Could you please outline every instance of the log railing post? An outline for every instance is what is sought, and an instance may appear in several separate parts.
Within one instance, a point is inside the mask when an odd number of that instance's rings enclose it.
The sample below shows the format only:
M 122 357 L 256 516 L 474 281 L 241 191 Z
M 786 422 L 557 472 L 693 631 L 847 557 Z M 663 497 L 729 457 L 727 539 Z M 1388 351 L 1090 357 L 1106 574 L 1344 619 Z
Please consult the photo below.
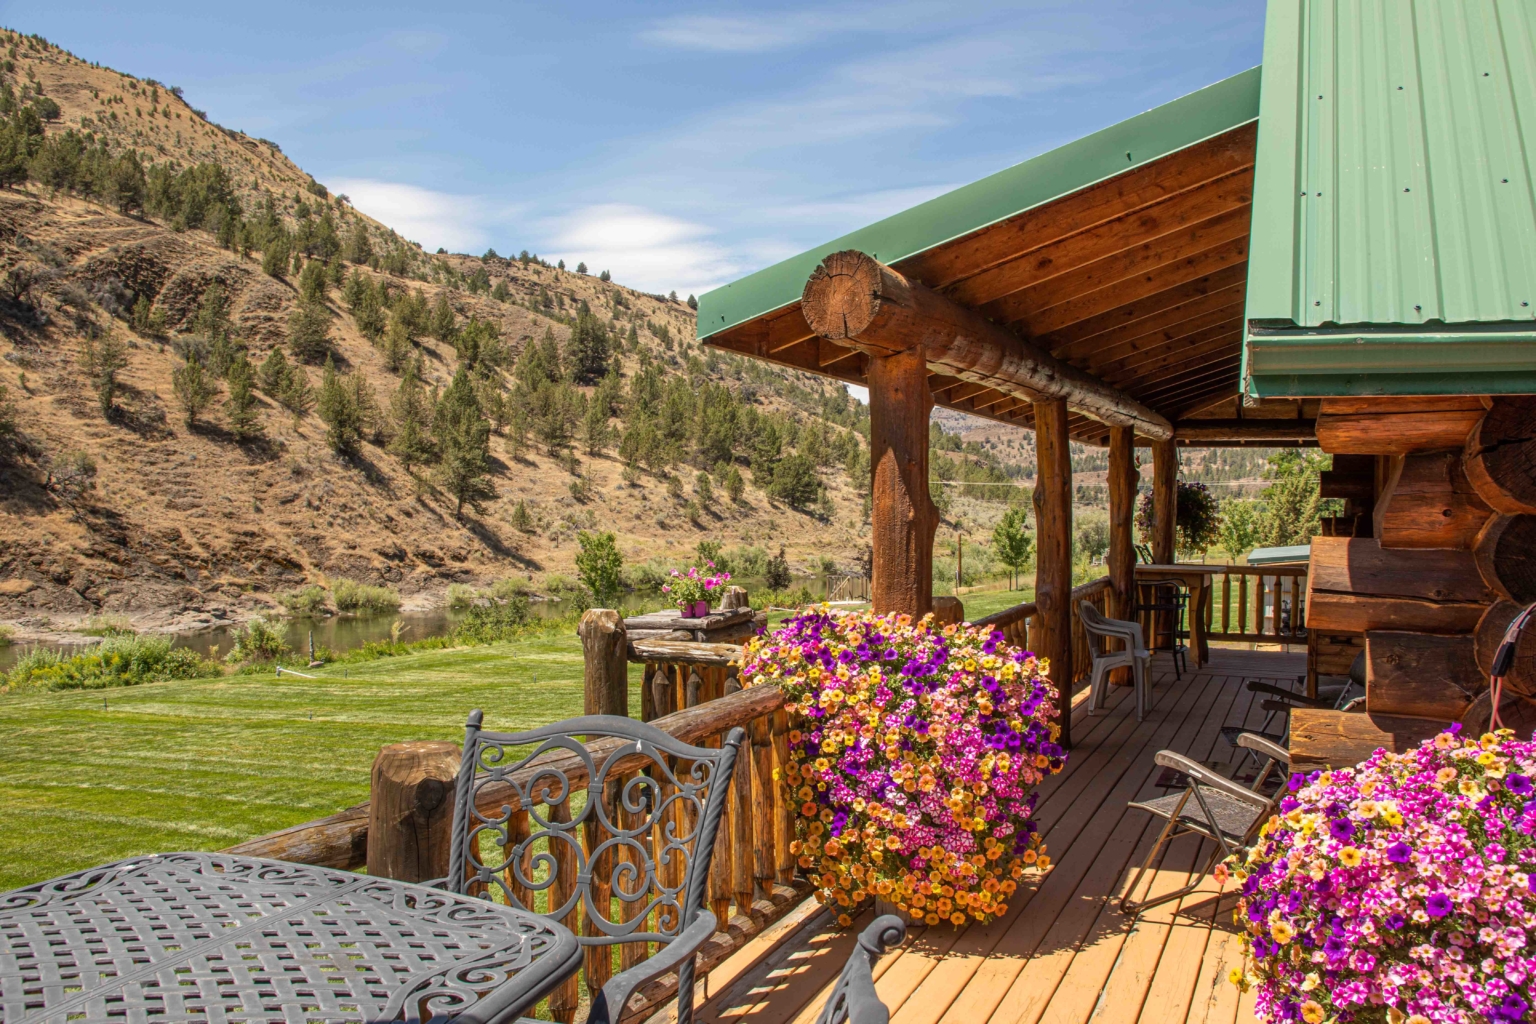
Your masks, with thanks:
M 765 716 L 752 720 L 749 729 L 752 762 L 753 846 L 754 877 L 763 895 L 771 898 L 776 875 L 776 826 L 774 810 L 774 760 L 770 720 Z
M 628 679 L 627 636 L 622 618 L 617 611 L 606 609 L 590 609 L 583 614 L 577 632 L 582 642 L 584 655 L 584 713 L 588 715 L 612 715 L 628 717 Z
M 1070 717 L 1073 673 L 1072 666 L 1071 551 L 1071 470 L 1066 403 L 1059 399 L 1034 403 L 1037 456 L 1037 477 L 1034 495 L 1038 541 L 1036 593 L 1038 639 L 1033 645 L 1037 654 L 1049 659 L 1049 676 L 1059 692 L 1060 745 L 1070 747 Z
M 548 889 L 548 912 L 557 909 L 576 891 L 578 854 L 571 844 L 563 840 L 549 840 L 549 847 L 557 866 L 556 879 Z M 552 1019 L 563 1024 L 572 1024 L 578 1011 L 580 994 L 578 974 L 573 974 L 557 986 L 549 995 L 549 1008 Z M 548 805 L 550 822 L 567 823 L 572 820 L 568 793 L 567 798 L 557 803 Z M 580 933 L 581 908 L 579 903 L 561 919 L 561 923 L 575 933 Z
M 1134 464 L 1134 430 L 1129 427 L 1111 426 L 1110 432 L 1108 480 L 1109 524 L 1108 574 L 1111 582 L 1112 600 L 1110 606 L 1110 617 L 1130 621 L 1135 601 L 1134 584 L 1135 551 L 1132 530 L 1138 478 L 1138 472 Z
M 460 746 L 445 740 L 391 744 L 380 749 L 371 771 L 366 864 L 369 874 L 409 882 L 420 882 L 444 877 L 448 872 L 454 805 L 454 782 L 461 760 Z
M 771 729 L 776 777 L 774 798 L 775 846 L 775 878 L 779 884 L 788 885 L 795 880 L 796 859 L 790 849 L 795 837 L 795 825 L 796 807 L 793 795 L 789 792 L 786 771 L 790 761 L 788 734 L 789 730 L 789 715 L 781 710 L 773 713 Z

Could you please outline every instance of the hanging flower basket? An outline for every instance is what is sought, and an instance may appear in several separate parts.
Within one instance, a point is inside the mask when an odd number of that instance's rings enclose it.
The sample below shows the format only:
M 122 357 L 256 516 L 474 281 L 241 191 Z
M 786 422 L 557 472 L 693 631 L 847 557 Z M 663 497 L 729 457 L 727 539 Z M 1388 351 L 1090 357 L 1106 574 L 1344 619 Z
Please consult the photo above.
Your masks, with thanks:
M 817 887 L 817 899 L 833 908 L 846 928 L 858 906 L 876 897 L 916 921 L 959 925 L 971 920 L 986 922 L 1007 911 L 1008 900 L 1026 871 L 1044 871 L 1051 864 L 1032 818 L 1038 782 L 1062 768 L 1066 754 L 1058 743 L 1056 691 L 1044 677 L 1045 662 L 1009 646 L 1000 632 L 900 615 L 831 614 L 824 605 L 787 619 L 775 632 L 746 642 L 740 676 L 749 685 L 781 685 L 788 699 L 786 710 L 797 717 L 784 781 L 798 810 L 794 852 L 801 870 Z
M 1232 981 L 1244 988 L 1257 984 L 1257 1012 L 1267 1021 L 1409 1024 L 1532 1022 L 1536 964 L 1536 811 L 1532 779 L 1536 774 L 1536 742 L 1518 741 L 1510 731 L 1464 739 L 1456 726 L 1402 755 L 1380 750 L 1356 768 L 1293 776 L 1279 813 L 1266 824 L 1252 852 L 1217 869 L 1241 883 L 1236 920 L 1245 927 L 1246 970 L 1234 970 Z

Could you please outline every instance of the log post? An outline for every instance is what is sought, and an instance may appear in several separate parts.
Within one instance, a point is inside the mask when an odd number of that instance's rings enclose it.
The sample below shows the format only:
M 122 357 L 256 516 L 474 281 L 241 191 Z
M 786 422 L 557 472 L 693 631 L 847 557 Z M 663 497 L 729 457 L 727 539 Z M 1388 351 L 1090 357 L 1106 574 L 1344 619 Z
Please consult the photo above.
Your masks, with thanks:
M 578 877 L 578 856 L 573 842 L 579 841 L 579 832 L 572 830 L 567 833 L 571 841 L 551 838 L 548 842 L 549 852 L 554 858 L 557 870 L 555 881 L 548 889 L 548 910 L 557 910 L 577 891 Z M 579 973 L 574 973 L 549 992 L 548 1004 L 551 1017 L 562 1024 L 572 1024 L 579 1008 L 580 996 L 580 984 Z M 568 792 L 567 798 L 557 803 L 547 805 L 549 812 L 548 820 L 554 823 L 569 823 L 572 819 Z M 581 905 L 579 901 L 559 921 L 574 933 L 581 934 Z
M 772 715 L 771 731 L 777 777 L 774 806 L 776 839 L 775 844 L 776 863 L 775 872 L 777 883 L 788 886 L 795 880 L 796 859 L 790 848 L 795 838 L 796 802 L 788 787 L 787 771 L 790 761 L 788 737 L 789 718 L 787 713 L 781 710 Z
M 1154 465 L 1153 495 L 1154 521 L 1151 548 L 1154 562 L 1161 564 L 1173 564 L 1176 557 L 1175 539 L 1178 459 L 1177 448 L 1173 442 L 1152 442 Z
M 584 714 L 628 717 L 628 681 L 627 636 L 622 618 L 617 611 L 606 609 L 590 609 L 582 615 L 577 632 L 582 642 L 584 655 Z
M 371 772 L 367 852 L 368 874 L 409 882 L 422 882 L 448 875 L 454 803 L 454 782 L 461 760 L 460 746 L 447 741 L 424 741 L 386 745 L 378 753 Z
M 739 586 L 729 586 L 721 602 L 721 611 L 727 611 L 750 607 L 749 596 L 746 588 Z
M 1038 639 L 1034 644 L 1035 653 L 1049 659 L 1049 675 L 1059 693 L 1061 746 L 1069 747 L 1072 676 L 1071 541 L 1071 470 L 1066 403 L 1060 399 L 1034 403 L 1037 458 L 1037 477 L 1034 495 L 1038 540 L 1036 594 Z
M 1132 530 L 1138 473 L 1134 463 L 1134 436 L 1131 427 L 1110 427 L 1108 482 L 1109 524 L 1108 574 L 1111 582 L 1111 617 L 1123 620 L 1132 620 L 1135 600 L 1134 583 L 1135 550 Z
M 749 723 L 750 756 L 752 761 L 753 874 L 761 894 L 766 898 L 772 897 L 777 868 L 776 843 L 777 836 L 774 812 L 774 789 L 777 784 L 774 778 L 774 757 L 769 716 L 760 716 Z
M 952 596 L 939 596 L 932 599 L 932 605 L 935 621 L 941 625 L 956 624 L 965 621 L 964 605 L 959 598 Z
M 939 514 L 930 497 L 928 477 L 929 420 L 933 403 L 921 348 L 870 359 L 867 377 L 871 409 L 873 604 L 874 613 L 905 612 L 918 619 L 930 610 L 932 593 L 932 550 Z

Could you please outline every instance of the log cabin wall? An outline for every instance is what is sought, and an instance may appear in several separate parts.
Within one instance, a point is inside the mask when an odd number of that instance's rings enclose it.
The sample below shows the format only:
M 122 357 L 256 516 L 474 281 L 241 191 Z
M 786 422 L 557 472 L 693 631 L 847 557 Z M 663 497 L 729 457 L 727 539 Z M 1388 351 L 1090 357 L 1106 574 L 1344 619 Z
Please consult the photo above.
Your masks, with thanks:
M 1536 396 L 1324 399 L 1315 427 L 1321 448 L 1334 455 L 1334 469 L 1322 476 L 1322 495 L 1346 499 L 1345 515 L 1324 522 L 1324 534 L 1313 541 L 1307 600 L 1308 633 L 1330 658 L 1320 671 L 1342 672 L 1342 660 L 1362 644 L 1366 654 L 1367 708 L 1372 713 L 1464 722 L 1481 729 L 1489 719 L 1488 669 L 1506 627 L 1523 606 L 1536 600 Z M 1506 681 L 1506 700 L 1536 702 L 1536 628 L 1521 635 L 1516 666 Z

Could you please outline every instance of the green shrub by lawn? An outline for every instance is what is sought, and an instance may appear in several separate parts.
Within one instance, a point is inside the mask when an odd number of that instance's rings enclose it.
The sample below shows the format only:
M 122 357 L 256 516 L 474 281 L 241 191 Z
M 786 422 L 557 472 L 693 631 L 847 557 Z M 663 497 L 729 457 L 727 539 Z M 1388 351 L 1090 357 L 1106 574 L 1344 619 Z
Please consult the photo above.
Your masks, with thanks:
M 54 650 L 36 649 L 25 653 L 5 678 L 0 692 L 34 689 L 47 690 L 92 689 L 137 685 L 151 681 L 195 678 L 219 671 L 218 666 L 189 649 L 172 647 L 172 637 L 164 635 L 140 636 L 130 634 L 112 636 L 73 655 Z

